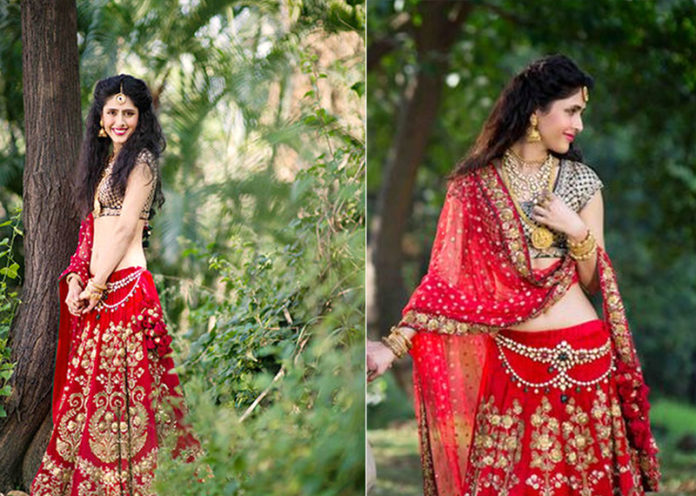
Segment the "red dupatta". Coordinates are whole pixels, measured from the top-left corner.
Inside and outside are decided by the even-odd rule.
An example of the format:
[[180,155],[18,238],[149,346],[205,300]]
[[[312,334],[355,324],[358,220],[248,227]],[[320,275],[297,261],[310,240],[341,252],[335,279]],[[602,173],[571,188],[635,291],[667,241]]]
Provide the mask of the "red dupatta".
[[64,277],[71,273],[75,273],[81,278],[84,287],[90,277],[89,267],[92,250],[94,233],[94,223],[93,214],[90,212],[81,223],[79,231],[77,249],[71,258],[68,266],[59,276],[60,311],[59,330],[54,379],[52,402],[52,410],[54,425],[56,421],[57,407],[66,381],[68,355],[70,350],[71,330],[73,320],[79,318],[69,313],[65,300],[68,292],[68,285]]
[[[466,472],[468,451],[485,363],[485,350],[492,335],[500,329],[528,320],[551,307],[577,279],[576,264],[568,255],[544,271],[532,269],[523,227],[510,197],[496,169],[491,165],[457,178],[450,183],[439,221],[428,271],[404,308],[401,324],[421,331],[414,338],[414,382],[416,413],[418,417],[426,494],[455,494],[447,489],[461,487],[461,478]],[[598,246],[597,261],[603,305],[603,317],[610,329],[617,365],[616,379],[629,440],[639,459],[644,488],[656,492],[660,476],[656,444],[650,430],[647,391],[619,292],[615,274],[607,253]]]

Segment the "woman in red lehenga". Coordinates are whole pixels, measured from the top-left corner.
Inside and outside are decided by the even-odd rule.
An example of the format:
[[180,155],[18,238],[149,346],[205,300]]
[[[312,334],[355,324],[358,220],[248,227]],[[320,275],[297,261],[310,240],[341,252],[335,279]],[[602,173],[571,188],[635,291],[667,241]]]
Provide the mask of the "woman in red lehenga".
[[79,164],[80,178],[79,202],[86,216],[80,227],[78,247],[67,268],[60,277],[61,310],[53,398],[53,430],[47,450],[31,488],[31,495],[118,495],[145,496],[153,494],[151,487],[161,437],[173,430],[178,431],[173,455],[191,459],[200,452],[199,443],[182,422],[185,410],[177,376],[173,371],[170,342],[152,275],[146,268],[143,245],[149,233],[148,220],[163,201],[157,160],[166,143],[153,108],[151,94],[143,81],[127,75],[119,75],[99,81],[94,89],[94,101],[88,115]]
[[[581,154],[571,143],[583,128],[581,115],[586,106],[593,81],[569,59],[558,54],[535,61],[507,84],[470,153],[452,175],[433,247],[429,269],[404,310],[402,320],[381,343],[368,342],[368,368],[373,379],[409,350],[414,362],[414,389],[426,495],[454,496],[513,495],[640,495],[657,489],[660,476],[656,445],[650,430],[647,393],[610,259],[604,250],[602,184],[594,171],[581,162]],[[601,291],[604,316],[600,319],[585,293]]]

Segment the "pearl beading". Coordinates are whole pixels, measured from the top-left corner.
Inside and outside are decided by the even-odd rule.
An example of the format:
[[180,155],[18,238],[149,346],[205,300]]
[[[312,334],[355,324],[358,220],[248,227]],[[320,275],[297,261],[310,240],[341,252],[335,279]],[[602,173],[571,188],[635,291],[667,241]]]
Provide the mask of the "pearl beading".
[[133,273],[121,280],[115,282],[111,288],[107,287],[109,291],[113,291],[115,289],[119,289],[134,281],[136,281],[126,296],[116,303],[109,304],[104,301],[99,302],[96,307],[97,310],[107,310],[113,312],[119,307],[123,307],[128,300],[132,297],[140,281],[140,279],[145,269],[142,269]]
[[519,199],[533,200],[539,197],[542,192],[546,189],[551,189],[549,186],[551,181],[553,166],[553,155],[549,154],[542,164],[533,174],[527,175],[522,173],[521,170],[526,164],[522,159],[510,150],[507,150],[504,155],[502,163],[502,169],[505,172],[512,190],[513,196]]
[[[507,337],[498,334],[494,339],[499,351],[499,357],[503,363],[506,373],[513,376],[513,382],[526,391],[531,389],[537,394],[541,390],[548,393],[550,388],[557,388],[563,391],[573,386],[577,389],[585,387],[589,390],[594,386],[603,381],[607,383],[608,377],[615,368],[613,356],[610,356],[610,362],[607,370],[596,378],[588,381],[582,381],[571,377],[568,373],[574,366],[592,362],[610,353],[612,348],[610,339],[600,347],[589,349],[573,349],[566,341],[562,341],[553,348],[541,347],[537,348],[521,344]],[[558,371],[557,375],[546,381],[540,382],[534,382],[524,379],[511,365],[505,353],[506,349],[538,363],[549,363],[548,372]]]
[[144,269],[140,269],[130,274],[124,278],[115,282],[107,282],[106,286],[108,291],[114,291],[118,289],[122,288],[126,286],[133,281],[139,278],[142,273]]

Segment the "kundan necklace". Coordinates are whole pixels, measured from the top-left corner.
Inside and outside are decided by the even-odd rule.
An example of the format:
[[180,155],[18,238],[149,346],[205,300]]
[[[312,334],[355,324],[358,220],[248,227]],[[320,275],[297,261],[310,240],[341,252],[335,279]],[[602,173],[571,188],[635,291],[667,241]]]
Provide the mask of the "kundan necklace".
[[530,197],[535,203],[546,191],[551,192],[553,176],[553,156],[549,154],[539,169],[538,173],[528,176],[521,175],[519,165],[524,162],[509,149],[504,153],[501,167],[503,180],[510,193],[511,198],[520,217],[532,230],[531,242],[534,248],[540,251],[545,251],[552,245],[554,237],[552,232],[545,226],[539,224],[530,218],[521,207],[519,203],[519,197]]
[[528,175],[521,172],[522,168],[529,165],[529,164],[511,150],[507,150],[504,155],[503,160],[503,166],[516,196],[523,201],[529,200],[533,200],[539,196],[546,187],[552,172],[553,158],[549,153],[546,158],[541,164],[537,171]]

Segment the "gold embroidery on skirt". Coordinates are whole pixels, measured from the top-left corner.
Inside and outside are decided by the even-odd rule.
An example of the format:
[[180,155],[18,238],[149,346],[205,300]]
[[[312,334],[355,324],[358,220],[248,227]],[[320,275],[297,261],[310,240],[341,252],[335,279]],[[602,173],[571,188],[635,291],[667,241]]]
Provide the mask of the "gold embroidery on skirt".
[[566,463],[577,470],[578,476],[573,475],[569,476],[569,485],[575,489],[579,489],[582,496],[594,496],[591,487],[605,474],[595,471],[588,473],[589,467],[598,461],[593,446],[595,442],[590,429],[590,417],[584,410],[575,405],[575,399],[571,398],[565,408],[566,413],[571,417],[562,423],[562,433],[565,441],[564,446]]
[[[476,416],[476,432],[473,443],[470,464],[474,467],[472,479],[469,481],[471,485],[471,495],[475,496],[479,490],[493,488],[501,496],[508,496],[511,489],[519,483],[519,479],[514,473],[514,468],[521,458],[522,445],[521,441],[524,433],[524,424],[520,417],[522,409],[518,401],[513,399],[513,405],[501,414],[495,403],[495,399],[492,395],[487,401],[481,404]],[[500,469],[501,473],[485,469]],[[485,471],[486,475],[480,475]]]
[[[630,473],[636,488],[640,488],[640,475],[637,470],[636,454],[628,448],[624,422],[617,398],[609,400],[606,392],[599,389],[588,412],[577,404],[573,397],[564,407],[567,418],[562,420],[554,416],[552,404],[545,396],[529,418],[530,438],[530,468],[538,469],[541,473],[533,473],[523,482],[543,496],[554,496],[565,487],[582,496],[595,496],[602,480],[613,479],[625,473]],[[482,400],[476,415],[475,431],[467,479],[470,496],[494,490],[497,495],[508,496],[513,493],[519,481],[514,473],[520,459],[525,427],[521,406],[516,398],[510,408],[501,413],[498,408],[495,397],[490,396],[486,401]],[[591,469],[599,462],[599,457],[604,460],[614,460],[614,465],[605,465],[603,469]],[[569,474],[560,473],[558,465],[564,461]]]
[[[530,467],[539,468],[543,474],[543,496],[550,496],[554,494],[552,486],[558,488],[563,482],[561,474],[556,474],[551,477],[555,467],[563,458],[561,450],[561,444],[558,438],[560,433],[559,420],[549,415],[552,408],[547,398],[543,397],[541,403],[532,415],[530,419],[533,429],[531,435],[531,458]],[[527,481],[528,485],[538,488],[541,482],[534,479]]]
[[[66,401],[68,405],[57,426],[56,451],[61,459],[55,460],[46,452],[43,462],[46,473],[35,481],[33,489],[37,495],[60,495],[70,491],[70,482],[77,471],[88,477],[76,487],[78,496],[103,495],[104,484],[123,484],[136,486],[141,496],[151,496],[152,473],[156,464],[157,449],[139,455],[147,441],[148,405],[154,408],[158,433],[163,433],[172,422],[165,410],[170,402],[162,382],[165,369],[156,353],[148,355],[154,393],[149,397],[138,381],[146,372],[141,365],[145,356],[143,334],[132,330],[132,322],[124,324],[111,323],[101,336],[101,347],[97,358],[97,340],[99,325],[92,327],[86,325],[79,333],[78,343],[69,360],[72,368],[79,370],[79,375],[69,369],[67,382],[79,385],[80,391],[61,399],[61,409]],[[101,462],[111,463],[121,458],[129,460],[128,467],[123,469],[101,467],[78,455],[78,449],[86,434],[91,453]],[[93,380],[102,385],[103,390],[90,399],[90,385]],[[88,410],[88,402],[96,408],[87,426],[85,414]],[[142,458],[137,462],[132,459],[137,455]]]

